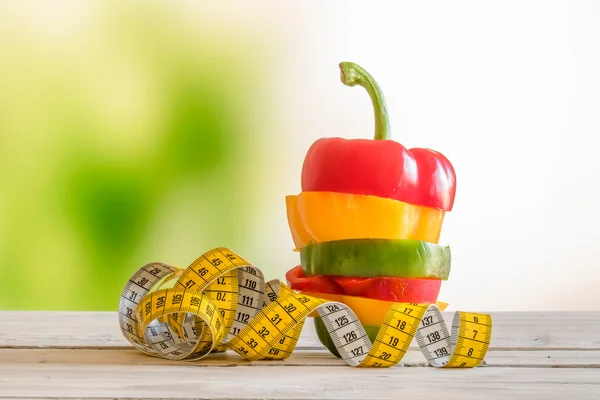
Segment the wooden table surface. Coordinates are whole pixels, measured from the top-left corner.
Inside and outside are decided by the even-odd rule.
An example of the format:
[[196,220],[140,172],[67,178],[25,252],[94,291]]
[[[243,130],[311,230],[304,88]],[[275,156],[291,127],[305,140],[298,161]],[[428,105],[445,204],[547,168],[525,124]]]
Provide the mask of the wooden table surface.
[[[386,369],[367,369],[350,367],[323,348],[316,338],[311,318],[307,322],[296,350],[288,360],[249,362],[230,351],[193,362],[176,362],[148,356],[132,348],[119,332],[116,313],[42,312],[0,312],[0,398],[118,398],[274,399],[399,399],[403,398],[480,399],[600,399],[600,313],[500,312],[490,313],[493,318],[493,335],[485,366],[472,369],[437,369],[426,365],[425,359],[414,343],[400,365]],[[453,313],[444,312],[444,317],[450,325]]]

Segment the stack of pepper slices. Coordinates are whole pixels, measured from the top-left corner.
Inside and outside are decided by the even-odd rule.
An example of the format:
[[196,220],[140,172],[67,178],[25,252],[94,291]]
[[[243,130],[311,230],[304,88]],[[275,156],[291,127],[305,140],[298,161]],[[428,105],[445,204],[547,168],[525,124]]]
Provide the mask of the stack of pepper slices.
[[[451,261],[450,247],[438,244],[445,214],[453,208],[456,180],[454,169],[446,157],[436,151],[420,148],[407,149],[391,139],[386,104],[380,88],[369,73],[355,63],[343,62],[340,66],[342,82],[348,86],[360,85],[366,89],[373,103],[375,118],[375,139],[360,139],[326,138],[317,140],[310,148],[304,161],[301,179],[302,193],[286,197],[287,218],[296,250],[300,252],[301,264],[286,273],[287,284],[294,290],[317,297],[341,302],[348,305],[356,314],[373,343],[392,302],[436,303],[442,280],[448,280]],[[322,321],[316,313],[315,326],[320,340],[334,355],[339,356]]]

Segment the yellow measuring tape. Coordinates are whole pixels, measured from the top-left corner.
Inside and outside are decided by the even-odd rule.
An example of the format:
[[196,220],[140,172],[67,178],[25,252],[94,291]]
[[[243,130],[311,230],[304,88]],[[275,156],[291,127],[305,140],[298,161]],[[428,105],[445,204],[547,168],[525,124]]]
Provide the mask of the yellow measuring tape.
[[481,364],[487,352],[492,332],[491,315],[459,311],[455,313],[450,334],[439,308],[434,304],[396,303],[391,306],[374,342],[370,341],[362,325],[352,310],[343,303],[321,299],[297,293],[278,280],[265,281],[261,271],[228,248],[216,248],[202,255],[186,268],[182,269],[163,263],[150,263],[137,270],[126,284],[121,296],[119,307],[119,322],[123,335],[136,348],[147,354],[174,360],[198,360],[211,353],[230,349],[249,360],[284,359],[290,356],[295,347],[307,316],[315,311],[320,315],[340,355],[349,366],[370,367],[391,367],[401,361],[415,336],[421,351],[432,367],[475,367]]

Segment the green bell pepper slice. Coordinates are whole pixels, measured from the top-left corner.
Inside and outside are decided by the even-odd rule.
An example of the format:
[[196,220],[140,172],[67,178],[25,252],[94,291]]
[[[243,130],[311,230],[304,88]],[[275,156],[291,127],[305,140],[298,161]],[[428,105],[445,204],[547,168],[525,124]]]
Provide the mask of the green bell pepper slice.
[[300,251],[302,269],[305,276],[316,276],[321,275],[359,277],[363,278],[372,277],[425,278],[447,280],[451,269],[451,256],[450,247],[417,240],[363,239],[349,239],[311,244],[303,247]]

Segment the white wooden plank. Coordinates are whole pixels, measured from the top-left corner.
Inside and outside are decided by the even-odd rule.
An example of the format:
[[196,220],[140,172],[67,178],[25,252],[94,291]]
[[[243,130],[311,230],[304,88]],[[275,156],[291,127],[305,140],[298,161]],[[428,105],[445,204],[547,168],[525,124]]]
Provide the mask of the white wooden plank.
[[[0,363],[29,364],[33,368],[36,364],[77,365],[101,365],[105,366],[118,365],[179,365],[183,363],[204,367],[208,366],[215,367],[246,366],[250,365],[279,367],[284,366],[348,366],[344,361],[333,356],[326,350],[306,350],[296,351],[287,360],[264,360],[253,362],[249,361],[230,351],[226,353],[213,354],[201,360],[191,362],[173,361],[156,357],[148,356],[136,350],[116,350],[104,349],[100,350],[84,349],[0,349]],[[600,368],[600,350],[540,350],[538,351],[489,351],[485,359],[487,367],[547,367]],[[427,366],[427,360],[417,348],[408,351],[398,366]]]
[[6,347],[17,346],[44,347],[62,346],[67,347],[90,346],[98,347],[109,346],[130,346],[120,333],[116,312],[58,312],[36,311],[0,311],[0,346]]
[[[119,331],[116,312],[44,312],[0,311],[0,347],[130,347]],[[493,321],[492,348],[514,349],[525,348],[568,349],[600,349],[600,312],[492,312]],[[299,349],[318,349],[323,348],[316,338],[312,324],[312,319],[308,319],[298,346]],[[453,313],[444,313],[447,324],[451,324]]]
[[79,364],[57,365],[37,364],[34,369],[30,364],[1,363],[0,368],[0,398],[25,398],[29,397],[50,398],[62,397],[135,399],[142,398],[263,399],[389,399],[412,398],[464,399],[538,399],[597,398],[600,394],[600,374],[597,369],[539,368],[486,368],[443,370],[431,368],[412,368],[366,369],[346,367],[302,367],[280,368],[258,366],[225,368],[219,367],[199,367],[195,364],[118,366],[111,367]]

